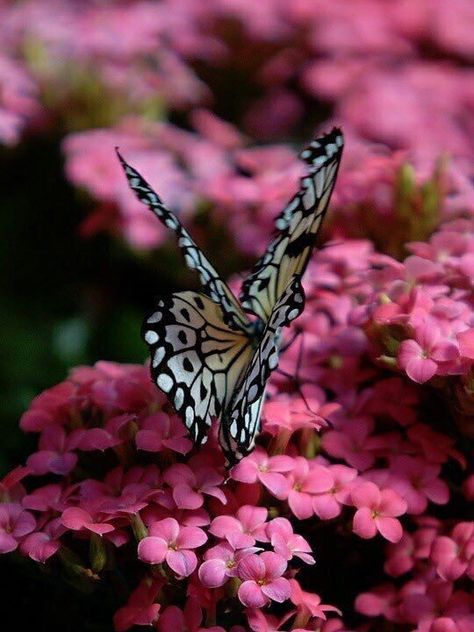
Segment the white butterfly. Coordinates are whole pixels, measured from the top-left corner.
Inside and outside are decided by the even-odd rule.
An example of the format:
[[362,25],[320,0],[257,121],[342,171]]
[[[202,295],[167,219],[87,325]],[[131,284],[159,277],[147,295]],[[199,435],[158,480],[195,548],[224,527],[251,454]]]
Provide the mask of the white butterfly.
[[[203,293],[188,291],[174,293],[159,300],[156,309],[146,320],[143,327],[143,336],[150,349],[152,377],[159,388],[165,392],[184,422],[196,444],[205,443],[208,429],[215,417],[220,420],[219,440],[229,464],[234,464],[253,449],[260,427],[260,416],[268,378],[278,364],[281,329],[300,315],[304,307],[304,295],[301,279],[309,260],[334,187],[343,149],[343,137],[340,129],[334,128],[330,133],[315,140],[301,153],[301,157],[309,166],[307,175],[301,179],[299,190],[276,220],[276,235],[248,278],[244,281],[240,303],[179,221],[137,171],[118,154],[131,188],[142,202],[147,205],[166,226],[175,232],[188,267],[198,272],[203,288]],[[246,313],[254,314],[258,318],[251,322]]]

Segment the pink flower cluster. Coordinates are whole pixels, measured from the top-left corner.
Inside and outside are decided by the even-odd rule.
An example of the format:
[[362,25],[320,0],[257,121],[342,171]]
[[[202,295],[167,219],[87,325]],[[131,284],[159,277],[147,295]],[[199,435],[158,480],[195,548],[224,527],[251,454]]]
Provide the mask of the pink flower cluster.
[[[389,254],[399,254],[380,229],[381,220],[396,228],[408,200],[437,221],[432,199],[450,193],[444,211],[453,214],[469,212],[474,199],[473,174],[472,112],[474,73],[468,64],[473,52],[469,25],[473,18],[469,0],[407,2],[299,0],[291,3],[267,0],[257,6],[248,0],[231,1],[168,0],[158,3],[142,0],[116,4],[72,1],[31,0],[0,6],[0,34],[5,47],[0,62],[0,141],[11,144],[19,141],[22,130],[46,129],[59,116],[67,133],[64,144],[67,161],[66,174],[76,186],[86,188],[98,204],[84,225],[85,234],[104,229],[123,236],[134,247],[149,249],[163,243],[165,233],[127,193],[111,149],[117,144],[159,190],[165,202],[189,220],[205,205],[224,223],[244,254],[260,254],[268,235],[271,219],[293,192],[301,168],[292,149],[275,143],[280,139],[307,138],[333,121],[344,128],[348,146],[335,198],[339,214],[336,234],[371,237]],[[417,185],[436,180],[435,191],[408,191],[399,183],[401,166],[408,161],[415,166]],[[448,155],[452,158],[441,170],[443,178],[432,177],[439,157]],[[176,115],[193,134],[178,130],[168,122]],[[254,145],[252,139],[275,142],[268,146]],[[393,205],[393,183],[399,184],[399,194]],[[416,231],[408,231],[404,241],[418,237]],[[160,120],[159,130],[148,122]]]
[[[2,482],[1,551],[16,550],[44,564],[54,555],[67,565],[83,539],[91,540],[90,556],[81,560],[82,574],[100,577],[113,550],[117,565],[134,558],[142,562],[142,579],[115,617],[116,630],[124,630],[135,623],[153,623],[159,631],[171,622],[186,621],[189,629],[230,629],[225,612],[233,612],[232,623],[258,630],[291,626],[295,629],[347,630],[337,617],[324,622],[329,611],[337,613],[338,603],[322,607],[319,592],[326,597],[323,577],[304,589],[296,575],[301,566],[317,564],[327,528],[356,549],[363,540],[386,540],[385,585],[360,594],[354,586],[355,608],[367,618],[384,616],[388,621],[415,625],[418,632],[467,629],[474,615],[474,603],[466,586],[473,580],[474,530],[462,508],[474,497],[473,477],[467,467],[467,454],[454,441],[464,433],[463,414],[450,415],[448,406],[456,395],[458,412],[469,403],[472,292],[463,263],[468,266],[473,230],[469,219],[445,224],[427,244],[411,243],[412,254],[402,264],[375,252],[369,242],[349,241],[318,251],[306,275],[308,304],[298,324],[301,333],[281,358],[281,372],[274,375],[263,414],[263,431],[256,450],[227,473],[215,436],[198,452],[164,397],[149,380],[147,367],[100,362],[94,368],[75,368],[68,380],[39,395],[20,421],[23,431],[39,433],[38,450]],[[170,582],[182,590],[184,609],[160,604]],[[287,604],[281,620],[274,619],[274,604]],[[423,384],[430,378],[433,386],[431,395]],[[432,348],[423,346],[436,333]],[[424,607],[415,607],[422,594]]]
[[458,383],[460,391],[469,385],[474,359],[472,272],[471,262],[474,258],[474,226],[473,221],[460,219],[445,223],[432,236],[428,242],[414,242],[406,246],[411,254],[401,263],[388,258],[378,258],[377,270],[368,271],[366,281],[370,282],[374,291],[366,303],[366,330],[380,353],[379,360],[384,365],[396,365],[415,382],[424,383],[436,377],[445,378],[453,375],[453,382]]
[[[143,577],[126,604],[115,613],[115,629],[124,631],[135,624],[155,624],[160,631],[172,622],[196,620],[192,629],[200,629],[201,619],[215,619],[232,598],[235,617],[255,627],[260,616],[256,609],[285,601],[291,604],[285,618],[302,617],[308,622],[325,621],[327,611],[337,611],[335,607],[322,605],[318,595],[304,592],[295,577],[295,560],[311,566],[315,562],[309,542],[293,530],[290,508],[272,518],[264,500],[273,497],[275,503],[285,503],[296,484],[290,476],[298,476],[305,459],[286,456],[269,456],[261,449],[237,467],[225,485],[226,471],[215,439],[206,449],[188,456],[193,447],[180,420],[170,412],[169,406],[149,379],[146,367],[99,362],[94,368],[80,367],[74,370],[68,380],[40,394],[20,420],[23,431],[39,433],[38,450],[29,457],[25,467],[16,469],[2,481],[0,512],[0,551],[5,554],[15,550],[43,564],[55,555],[66,567],[71,564],[71,552],[79,553],[83,539],[91,541],[90,556],[73,562],[83,575],[99,577],[113,551],[118,565],[134,558],[141,560]],[[170,582],[177,583],[187,601],[183,612],[175,606],[161,609],[160,596]],[[107,460],[112,466],[99,477],[95,472]]]
[[[129,601],[118,604],[114,622],[117,632],[148,624],[158,630],[223,631],[376,632],[383,629],[423,632],[467,632],[474,628],[474,519],[469,505],[474,499],[472,464],[474,369],[474,190],[472,186],[474,73],[469,64],[473,52],[472,5],[468,0],[419,1],[225,0],[132,0],[123,3],[28,0],[0,5],[0,142],[9,145],[59,119],[65,134],[66,177],[97,202],[81,229],[86,235],[105,228],[125,238],[134,248],[151,249],[164,242],[168,233],[131,195],[112,149],[117,145],[188,226],[201,211],[225,227],[243,255],[260,254],[268,243],[273,218],[293,193],[302,170],[295,151],[279,140],[307,138],[315,127],[335,121],[344,128],[347,147],[326,228],[335,242],[317,253],[305,276],[307,306],[296,325],[301,335],[287,349],[271,382],[257,449],[228,473],[214,435],[203,450],[196,450],[165,398],[150,381],[147,367],[104,362],[74,369],[67,380],[39,395],[21,419],[21,430],[38,435],[37,450],[0,482],[0,553],[16,551],[40,564],[60,563],[86,581],[106,581],[107,565],[139,569],[128,581]],[[340,549],[352,554],[330,572],[337,577],[364,577],[364,584],[349,587],[357,614],[340,606],[317,562]],[[201,225],[200,244],[213,238]]]

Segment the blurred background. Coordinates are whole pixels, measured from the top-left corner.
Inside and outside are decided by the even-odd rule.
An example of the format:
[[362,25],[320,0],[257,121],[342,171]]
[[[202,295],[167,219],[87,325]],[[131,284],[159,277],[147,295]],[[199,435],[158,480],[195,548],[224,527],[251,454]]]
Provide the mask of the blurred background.
[[273,218],[294,191],[301,168],[296,154],[315,134],[337,124],[344,129],[347,147],[325,238],[370,237],[382,252],[401,258],[406,240],[427,238],[441,218],[464,216],[474,207],[472,177],[474,150],[474,5],[471,0],[217,0],[110,1],[106,0],[0,0],[0,212],[1,302],[0,371],[2,382],[0,469],[2,474],[25,458],[33,442],[17,429],[18,418],[36,394],[64,378],[70,367],[103,359],[142,363],[147,355],[139,334],[141,322],[157,294],[180,288],[197,287],[196,279],[184,270],[174,241],[129,192],[113,150],[118,144],[127,160],[137,167],[190,229],[224,276],[246,269],[268,242]]

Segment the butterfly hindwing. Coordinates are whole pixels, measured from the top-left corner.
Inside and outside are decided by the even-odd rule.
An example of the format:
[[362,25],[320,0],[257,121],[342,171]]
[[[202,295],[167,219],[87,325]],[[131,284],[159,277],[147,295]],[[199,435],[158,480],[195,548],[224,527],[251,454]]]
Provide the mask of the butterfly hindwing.
[[260,414],[263,403],[267,381],[272,371],[278,367],[280,335],[282,327],[287,326],[303,312],[305,299],[300,277],[296,275],[290,282],[277,303],[273,309],[258,345],[254,351],[245,373],[221,419],[220,434],[220,441],[228,462],[234,464],[253,449],[255,440],[260,428]]
[[301,181],[300,189],[276,220],[277,235],[269,245],[265,253],[257,263],[252,274],[244,281],[241,299],[243,307],[266,322],[270,317],[273,308],[294,275],[302,275],[305,269],[314,247],[317,234],[324,218],[335,182],[343,148],[343,137],[341,131],[335,128],[328,134],[317,139],[301,153],[301,157],[309,166],[309,172]]
[[186,263],[190,269],[197,271],[206,294],[222,308],[224,322],[234,329],[241,329],[248,332],[251,326],[247,317],[236,298],[192,238],[188,232],[182,225],[174,213],[168,209],[161,199],[141,175],[141,174],[128,164],[117,150],[117,154],[121,163],[130,186],[139,200],[145,204],[158,218],[165,226],[175,232]]
[[244,332],[233,330],[224,323],[222,311],[219,306],[203,294],[185,290],[159,299],[155,312],[148,317],[143,326],[143,336],[150,348],[152,377],[159,388],[166,394],[188,429],[196,444],[205,443],[206,434],[213,418],[220,415],[223,407],[227,405],[251,358],[250,340]]

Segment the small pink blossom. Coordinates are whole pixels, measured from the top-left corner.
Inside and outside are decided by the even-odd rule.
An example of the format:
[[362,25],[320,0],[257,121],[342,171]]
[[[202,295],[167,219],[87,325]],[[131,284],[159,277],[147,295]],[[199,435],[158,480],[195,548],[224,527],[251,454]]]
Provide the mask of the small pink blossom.
[[163,478],[166,483],[172,487],[172,493],[174,501],[178,507],[186,509],[196,509],[200,507],[205,503],[204,494],[212,496],[218,499],[222,504],[226,504],[227,500],[223,491],[219,486],[224,482],[224,477],[211,467],[199,467],[194,471],[187,465],[178,463],[173,465],[165,471]]
[[204,531],[198,527],[181,527],[174,518],[167,518],[151,525],[148,536],[141,540],[138,546],[138,555],[141,560],[150,564],[158,564],[166,561],[170,568],[180,577],[187,577],[194,571],[197,565],[197,557],[192,549],[198,548],[208,540]]
[[453,581],[465,574],[472,579],[474,579],[474,522],[460,522],[454,528],[450,537],[444,536],[437,537],[433,542],[431,552],[431,559],[436,566],[438,574],[444,579],[448,581]]
[[221,538],[225,538],[234,548],[246,548],[255,545],[256,541],[264,542],[268,541],[265,526],[268,513],[266,507],[259,507],[248,505],[244,505],[237,510],[236,517],[226,515],[218,516],[212,521],[209,531],[214,535]]
[[66,528],[62,524],[59,518],[58,518],[43,526],[42,531],[32,533],[26,536],[20,545],[21,552],[37,562],[44,563],[58,551],[61,546],[60,537],[66,532]]
[[102,502],[99,498],[99,502],[83,502],[81,507],[70,507],[65,509],[61,517],[62,524],[67,528],[76,531],[86,530],[99,535],[103,535],[112,532],[115,528],[113,524],[109,521],[111,517],[101,513],[101,506]]
[[36,525],[36,520],[30,512],[26,511],[17,503],[4,503],[0,505],[0,553],[7,553],[16,550],[20,541],[35,529]]
[[282,473],[291,471],[294,467],[293,458],[284,455],[269,457],[262,449],[256,448],[253,453],[246,457],[231,470],[231,477],[235,480],[247,483],[252,483],[259,481],[267,488],[269,492],[277,498],[282,499],[286,498],[289,491],[289,483]]
[[357,477],[357,471],[344,465],[335,464],[327,468],[332,478],[332,483],[331,487],[328,491],[317,494],[312,498],[313,509],[316,515],[323,520],[328,520],[337,516],[341,513],[342,505],[347,504],[350,498],[350,493]]
[[215,588],[223,585],[229,578],[237,576],[238,565],[240,561],[250,554],[256,553],[259,549],[252,547],[236,550],[226,542],[207,550],[204,556],[205,561],[201,565],[199,569],[199,577],[204,586],[211,588]]
[[422,459],[416,459],[402,454],[393,458],[390,465],[390,487],[397,492],[404,498],[407,504],[407,513],[420,514],[425,511],[429,500],[437,504],[446,504],[449,499],[449,490],[445,482],[438,478],[441,468],[440,466],[427,463]]
[[297,456],[294,460],[294,467],[288,476],[288,481],[290,485],[290,490],[288,494],[288,503],[291,510],[296,517],[301,520],[310,517],[313,513],[312,499],[314,494],[327,492],[333,485],[333,479],[327,468],[321,465],[315,464],[310,465],[307,459]]
[[421,325],[415,329],[415,338],[406,340],[401,343],[398,353],[398,361],[400,368],[406,371],[409,377],[414,381],[421,384],[432,378],[437,372],[439,363],[455,361],[459,354],[457,345],[451,341],[443,340],[440,331],[435,325],[431,324]]
[[370,450],[373,428],[373,423],[371,419],[367,418],[349,420],[340,430],[331,430],[325,433],[323,437],[322,444],[325,451],[330,455],[334,457],[343,459],[351,466],[361,471],[368,469],[375,462],[375,456]]
[[287,567],[287,563],[285,559],[276,553],[270,552],[264,552],[259,555],[250,555],[241,560],[238,567],[238,575],[243,581],[239,589],[238,594],[240,600],[246,607],[258,608],[262,607],[271,601],[283,602],[290,597],[290,586],[289,581],[282,576]]
[[335,612],[341,615],[340,610],[333,606],[321,604],[321,599],[319,595],[305,591],[301,587],[297,580],[293,579],[290,579],[291,593],[290,598],[293,604],[297,606],[298,610],[306,613],[312,617],[316,617],[321,619],[326,620],[326,616],[325,612]]
[[192,448],[192,442],[187,436],[187,431],[184,425],[177,416],[170,416],[163,412],[159,412],[144,419],[140,424],[141,428],[137,433],[135,439],[137,448],[145,451],[158,452],[164,449],[168,449],[181,454],[187,454]]
[[152,625],[157,620],[159,611],[161,606],[155,600],[162,585],[162,581],[158,579],[144,579],[131,594],[126,605],[118,609],[114,616],[114,628],[116,632],[124,632],[135,625]]
[[59,426],[49,426],[42,431],[39,443],[40,450],[29,457],[27,461],[27,466],[33,475],[43,475],[49,472],[56,474],[62,475],[69,474],[77,464],[78,456],[73,450],[78,447],[84,431],[73,432],[68,436],[63,428]]
[[190,596],[187,600],[183,611],[176,606],[172,605],[164,609],[157,622],[156,629],[160,632],[168,632],[171,630],[193,632],[226,632],[221,626],[213,626],[209,628],[205,628],[201,626],[203,616],[202,615],[201,605],[195,597]]
[[294,533],[291,523],[285,518],[275,518],[268,523],[267,528],[267,533],[275,552],[288,561],[294,557],[298,557],[307,564],[315,564],[310,545],[301,535]]
[[378,531],[385,538],[391,542],[396,542],[400,540],[403,534],[402,526],[396,517],[405,513],[407,509],[406,502],[395,492],[390,489],[379,489],[373,482],[363,482],[352,490],[351,494],[352,502],[358,508],[354,516],[353,525],[354,532],[361,537],[366,539],[374,537]]

